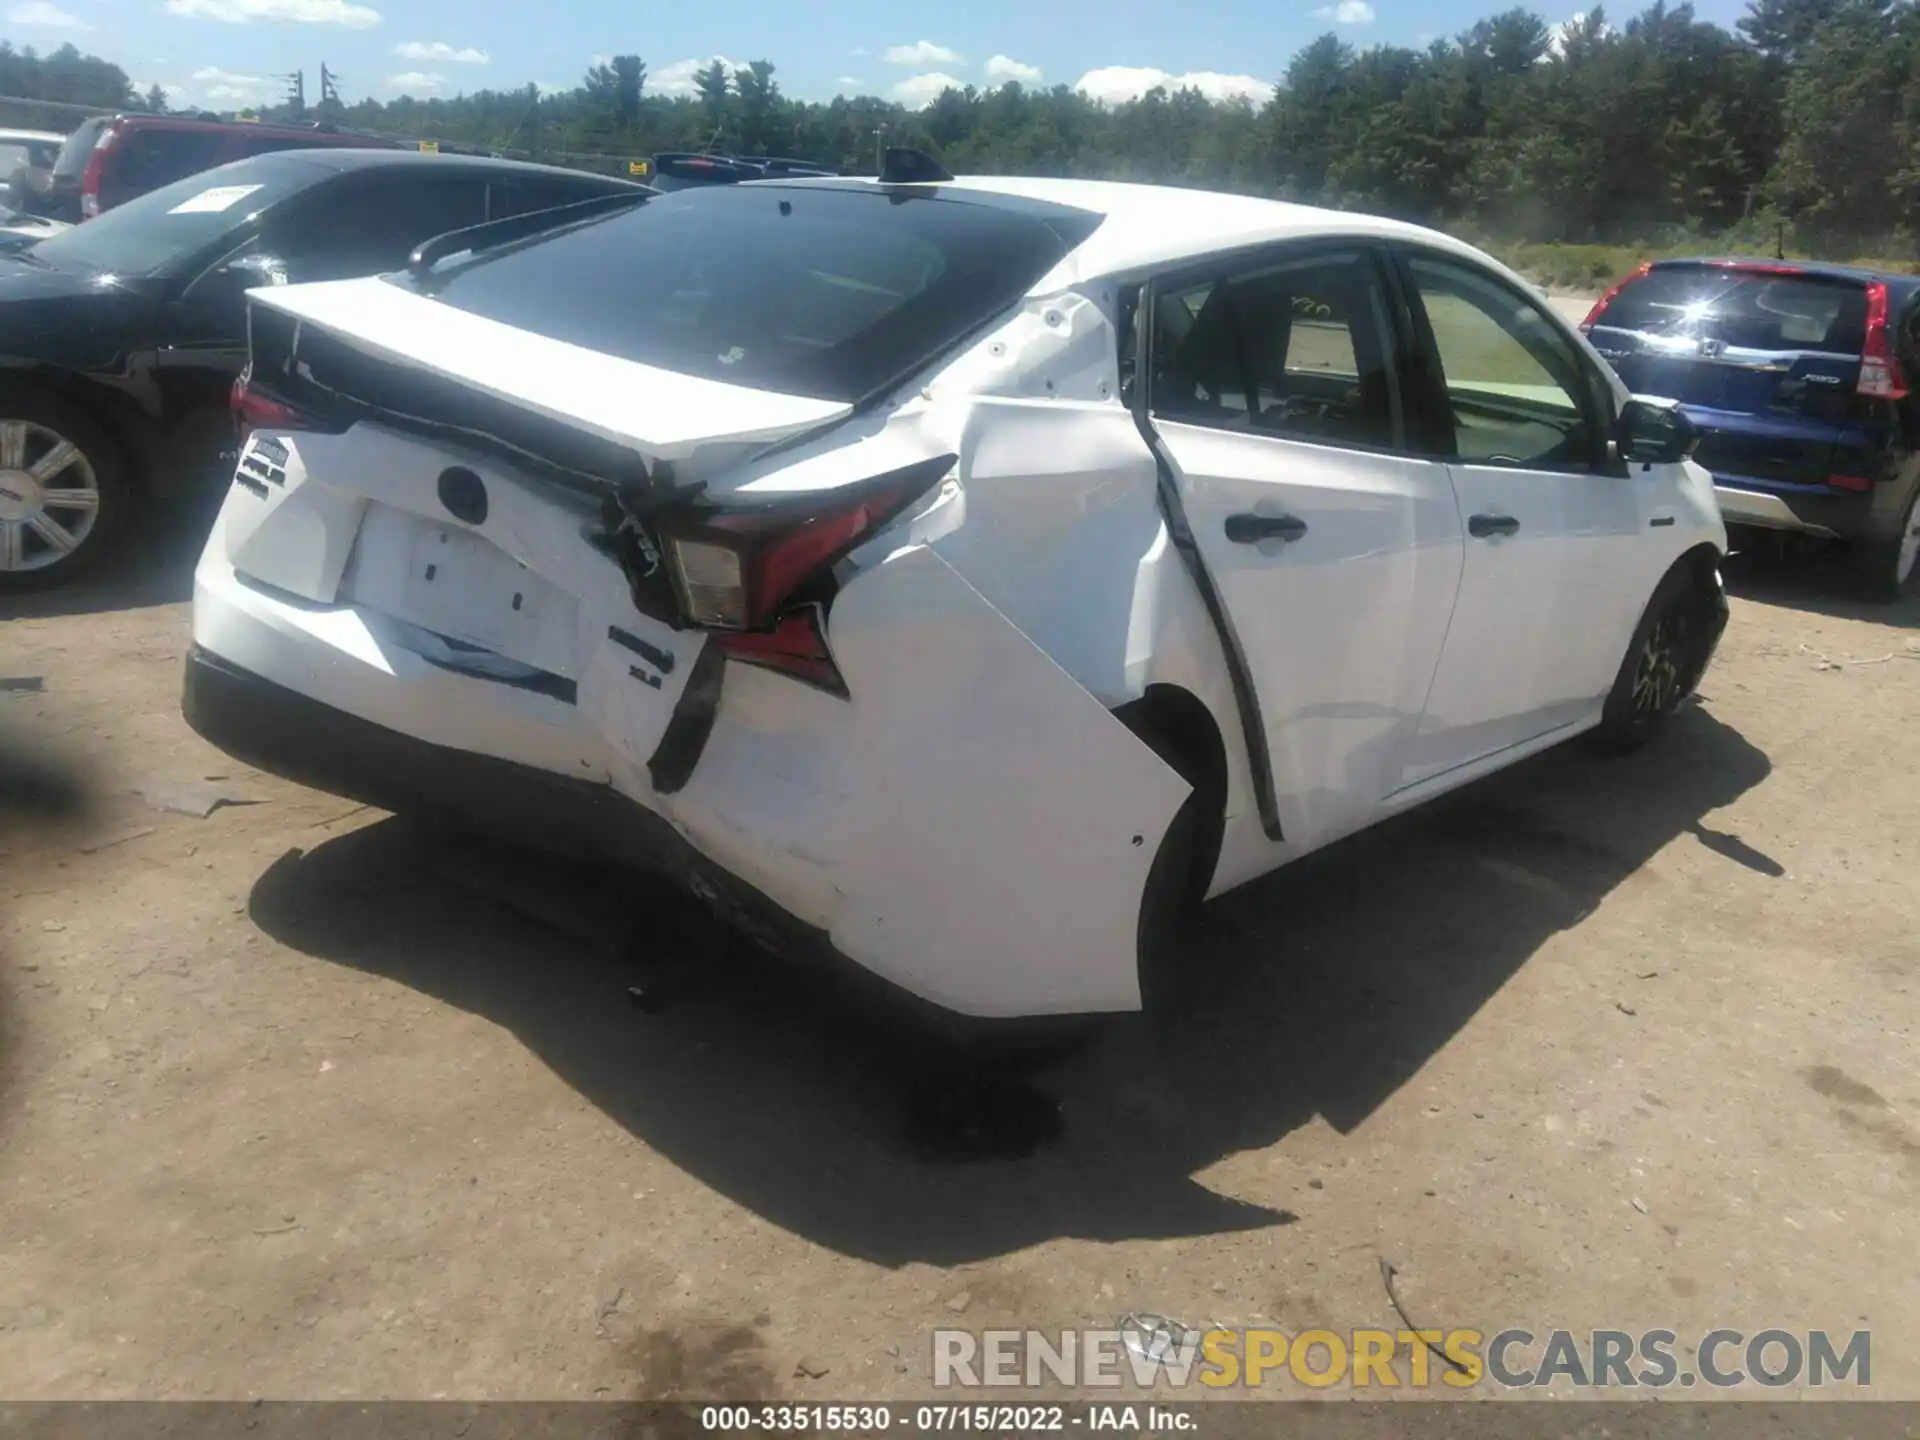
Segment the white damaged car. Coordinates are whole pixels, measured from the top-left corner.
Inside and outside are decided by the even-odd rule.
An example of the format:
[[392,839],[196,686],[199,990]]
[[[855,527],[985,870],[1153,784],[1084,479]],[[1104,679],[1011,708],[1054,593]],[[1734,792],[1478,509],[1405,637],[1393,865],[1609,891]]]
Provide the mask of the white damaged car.
[[1646,739],[1691,693],[1724,628],[1723,526],[1687,420],[1670,404],[1631,398],[1585,340],[1510,273],[1464,243],[1396,222],[1220,194],[1087,182],[950,176],[898,153],[880,181],[798,178],[603,201],[441,236],[394,276],[253,291],[250,369],[234,399],[249,438],[198,570],[183,709],[198,732],[245,762],[396,811],[450,812],[534,843],[662,869],[772,944],[826,948],[948,1012],[998,1018],[1130,1011],[1162,980],[1170,914],[1582,731],[1624,750]]

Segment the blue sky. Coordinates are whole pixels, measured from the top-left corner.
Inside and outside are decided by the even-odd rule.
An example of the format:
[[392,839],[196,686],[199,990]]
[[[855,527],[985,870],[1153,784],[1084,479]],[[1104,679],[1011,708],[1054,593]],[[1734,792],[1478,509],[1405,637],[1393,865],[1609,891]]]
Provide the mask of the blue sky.
[[[0,0],[0,36],[47,51],[66,41],[120,64],[141,87],[165,83],[177,102],[228,109],[275,98],[283,89],[273,77],[304,67],[312,98],[322,60],[341,77],[345,98],[446,95],[487,87],[572,86],[599,55],[636,52],[646,59],[655,92],[688,86],[693,70],[711,58],[771,60],[784,91],[814,101],[842,92],[885,95],[918,105],[949,83],[1069,83],[1109,100],[1128,98],[1155,83],[1193,83],[1213,95],[1264,94],[1297,49],[1330,29],[1352,44],[1420,44],[1432,35],[1451,35],[1502,5],[1462,0],[980,0],[958,8],[901,0],[850,0],[816,11],[788,0],[730,0],[658,9],[600,0],[485,7],[463,0]],[[1702,0],[1700,17],[1730,25],[1744,7],[1740,0]]]

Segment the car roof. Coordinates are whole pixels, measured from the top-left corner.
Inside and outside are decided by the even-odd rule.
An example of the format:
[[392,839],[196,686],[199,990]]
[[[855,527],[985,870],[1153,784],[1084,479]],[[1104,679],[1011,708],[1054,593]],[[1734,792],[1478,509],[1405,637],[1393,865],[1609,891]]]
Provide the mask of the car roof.
[[1883,282],[1891,284],[1913,284],[1917,278],[1904,273],[1828,262],[1795,259],[1781,260],[1752,256],[1701,256],[1697,257],[1676,257],[1654,261],[1651,268],[1655,270],[1691,266],[1704,266],[1754,270],[1760,272],[1801,274],[1817,278]]
[[[1104,222],[1063,263],[1063,268],[1041,282],[1040,290],[1071,280],[1142,273],[1207,258],[1220,252],[1298,238],[1397,239],[1449,251],[1516,279],[1520,278],[1476,249],[1437,231],[1387,218],[1222,192],[1138,183],[1003,176],[968,176],[911,188],[975,203],[1053,206],[1101,216]],[[872,178],[771,180],[751,183],[814,186],[872,186],[881,183]]]
[[343,172],[383,168],[430,167],[457,167],[470,171],[496,172],[505,175],[540,175],[577,180],[590,178],[615,189],[643,190],[648,188],[637,182],[560,167],[481,156],[341,146],[318,146],[310,148],[280,150],[230,163],[235,164],[288,164]]

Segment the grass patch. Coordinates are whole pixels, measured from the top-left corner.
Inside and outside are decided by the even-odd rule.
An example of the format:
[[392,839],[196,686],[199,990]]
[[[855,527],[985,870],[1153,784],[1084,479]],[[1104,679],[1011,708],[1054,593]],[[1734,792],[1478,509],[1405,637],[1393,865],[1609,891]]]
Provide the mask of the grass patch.
[[[1623,245],[1493,242],[1484,247],[1512,268],[1544,288],[1586,291],[1603,290],[1647,261],[1672,258],[1749,256],[1774,259],[1774,247],[1750,242],[1703,240],[1684,245]],[[1842,263],[1893,273],[1920,274],[1920,265],[1910,260],[1809,254],[1789,247],[1787,258]]]

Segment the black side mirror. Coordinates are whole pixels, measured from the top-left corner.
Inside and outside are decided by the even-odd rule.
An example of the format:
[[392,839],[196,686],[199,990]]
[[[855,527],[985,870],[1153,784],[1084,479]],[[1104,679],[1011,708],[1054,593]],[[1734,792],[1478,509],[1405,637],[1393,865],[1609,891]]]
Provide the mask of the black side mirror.
[[1691,457],[1701,440],[1701,431],[1674,400],[1633,397],[1623,406],[1616,425],[1617,446],[1621,457],[1630,463],[1663,464],[1679,463]]

